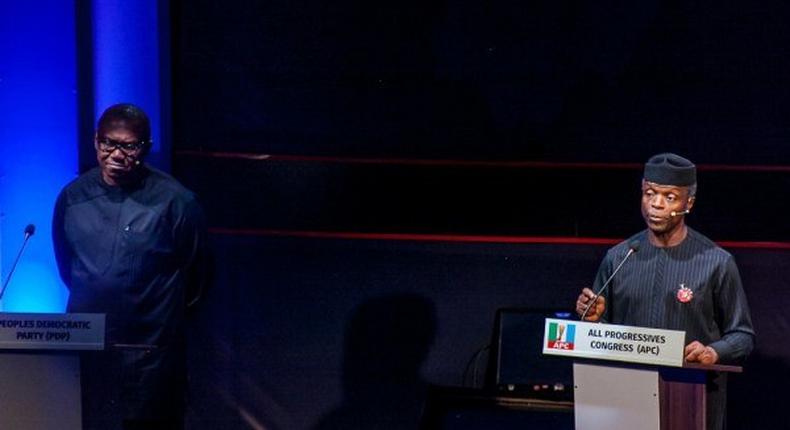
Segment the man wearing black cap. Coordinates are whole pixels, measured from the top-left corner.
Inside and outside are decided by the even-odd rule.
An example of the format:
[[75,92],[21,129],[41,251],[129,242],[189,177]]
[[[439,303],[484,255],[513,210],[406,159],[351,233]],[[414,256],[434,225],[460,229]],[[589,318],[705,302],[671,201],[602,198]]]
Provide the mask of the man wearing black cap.
[[[686,331],[685,361],[705,364],[742,362],[753,349],[754,334],[748,306],[737,267],[731,254],[685,224],[685,216],[694,208],[696,191],[696,167],[688,160],[675,154],[666,153],[651,157],[645,165],[642,187],[641,212],[648,228],[608,250],[598,272],[593,289],[584,288],[576,303],[577,313],[588,321],[604,320],[610,323]],[[724,428],[726,397],[726,378],[718,374],[708,385],[708,429]],[[636,242],[640,248],[611,280],[608,292],[596,297],[594,292],[599,290]]]

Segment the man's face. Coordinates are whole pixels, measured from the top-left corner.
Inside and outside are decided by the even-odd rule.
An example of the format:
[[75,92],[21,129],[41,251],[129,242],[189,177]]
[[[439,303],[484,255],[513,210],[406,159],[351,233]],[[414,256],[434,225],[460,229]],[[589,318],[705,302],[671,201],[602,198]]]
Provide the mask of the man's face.
[[660,234],[672,231],[683,222],[683,215],[671,216],[671,212],[680,212],[691,209],[694,202],[694,198],[689,196],[689,187],[683,187],[657,184],[646,181],[642,181],[642,193],[641,208],[642,214],[648,228],[656,234]]
[[97,153],[97,158],[104,180],[110,185],[117,185],[122,184],[129,180],[142,161],[144,153],[144,147],[136,135],[129,130],[122,128],[115,128],[95,137],[95,146]]

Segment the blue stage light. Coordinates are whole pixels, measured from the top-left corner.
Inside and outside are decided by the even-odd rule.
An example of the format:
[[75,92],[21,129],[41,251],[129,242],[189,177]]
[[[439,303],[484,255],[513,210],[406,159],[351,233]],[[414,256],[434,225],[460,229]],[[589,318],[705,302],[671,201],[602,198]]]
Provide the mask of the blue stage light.
[[95,119],[109,106],[123,101],[139,105],[148,115],[151,121],[153,145],[147,161],[163,170],[170,170],[169,139],[166,127],[169,117],[167,113],[169,102],[168,94],[169,84],[169,43],[167,19],[162,15],[167,13],[167,1],[151,0],[93,0],[92,5],[92,17],[94,104]]
[[33,2],[6,2],[0,17],[0,96],[0,233],[3,280],[9,271],[24,236],[25,225],[32,223],[37,226],[37,233],[32,238],[0,305],[4,311],[58,312],[64,310],[67,293],[57,274],[51,240],[51,217],[55,199],[62,186],[77,175],[77,123],[75,5],[73,1],[50,0]]
[[37,234],[32,238],[0,305],[0,310],[22,312],[57,312],[64,311],[68,293],[58,276],[51,239],[51,217],[57,193],[78,174],[78,112],[94,112],[97,117],[108,105],[129,101],[142,107],[151,118],[154,146],[148,160],[159,168],[169,169],[169,137],[165,126],[169,121],[169,76],[167,16],[168,2],[153,0],[93,0],[89,4],[91,18],[92,68],[90,79],[93,83],[93,100],[85,101],[89,109],[78,109],[76,5],[74,0],[48,0],[33,2],[7,2],[0,17],[0,108],[0,264],[4,279],[22,242],[24,227],[31,222],[37,226]]

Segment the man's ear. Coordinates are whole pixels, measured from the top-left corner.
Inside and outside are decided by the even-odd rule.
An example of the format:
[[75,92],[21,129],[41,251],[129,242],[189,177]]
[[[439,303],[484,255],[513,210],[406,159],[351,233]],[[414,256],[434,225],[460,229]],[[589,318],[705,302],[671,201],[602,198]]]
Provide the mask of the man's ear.
[[149,138],[143,148],[143,150],[138,158],[141,160],[144,160],[150,152],[151,149],[153,145],[153,140]]
[[686,210],[691,211],[693,207],[696,200],[696,197],[694,196],[690,196],[688,199],[686,207]]

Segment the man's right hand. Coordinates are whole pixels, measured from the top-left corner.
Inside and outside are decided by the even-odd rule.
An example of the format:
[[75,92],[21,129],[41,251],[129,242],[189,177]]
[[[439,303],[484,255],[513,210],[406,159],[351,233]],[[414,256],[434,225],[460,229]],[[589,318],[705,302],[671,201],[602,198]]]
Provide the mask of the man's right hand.
[[[604,296],[598,296],[594,304],[592,304],[585,318],[585,321],[595,322],[599,320],[605,312],[606,306],[606,301]],[[584,288],[578,298],[576,304],[576,311],[578,316],[581,317],[584,313],[589,303],[596,297],[594,292],[588,288]]]

